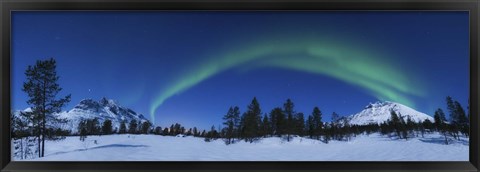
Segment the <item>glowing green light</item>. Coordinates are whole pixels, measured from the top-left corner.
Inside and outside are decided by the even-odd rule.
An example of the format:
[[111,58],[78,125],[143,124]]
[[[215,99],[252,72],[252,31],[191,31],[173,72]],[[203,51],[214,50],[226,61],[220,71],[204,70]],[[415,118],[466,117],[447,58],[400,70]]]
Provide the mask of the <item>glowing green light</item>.
[[226,53],[220,56],[216,56],[205,63],[186,73],[168,86],[156,98],[152,103],[150,107],[151,120],[154,121],[156,109],[166,100],[176,94],[180,93],[213,76],[216,74],[231,68],[255,61],[255,67],[270,66],[295,70],[324,75],[332,77],[353,85],[359,86],[368,91],[367,92],[381,100],[386,100],[395,101],[413,107],[414,103],[406,95],[424,96],[424,91],[420,87],[409,85],[412,84],[406,76],[392,64],[385,61],[389,57],[378,57],[373,50],[367,51],[346,44],[310,38],[302,40],[278,40],[262,42],[246,47],[241,47],[241,50]]

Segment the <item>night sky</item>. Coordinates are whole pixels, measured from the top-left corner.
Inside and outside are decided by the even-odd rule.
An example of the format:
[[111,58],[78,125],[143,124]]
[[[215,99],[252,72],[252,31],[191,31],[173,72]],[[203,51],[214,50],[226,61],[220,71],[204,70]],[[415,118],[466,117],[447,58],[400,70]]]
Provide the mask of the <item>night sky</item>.
[[178,122],[187,127],[196,126],[206,130],[212,125],[221,125],[221,119],[230,106],[238,105],[243,113],[255,95],[264,113],[268,113],[274,107],[282,106],[287,98],[291,98],[295,104],[295,110],[309,116],[314,106],[318,106],[324,114],[324,121],[329,121],[331,112],[348,115],[361,111],[368,103],[382,100],[398,102],[430,115],[439,107],[445,109],[445,96],[450,95],[466,108],[468,99],[469,67],[469,57],[468,12],[372,12],[224,12],[220,11],[176,12],[171,11],[155,12],[25,12],[12,12],[12,109],[26,109],[27,96],[21,89],[25,79],[24,70],[38,60],[52,57],[57,60],[57,69],[63,89],[59,96],[72,93],[72,100],[64,110],[69,110],[81,100],[87,98],[98,100],[103,97],[114,99],[120,104],[144,115],[162,127]]

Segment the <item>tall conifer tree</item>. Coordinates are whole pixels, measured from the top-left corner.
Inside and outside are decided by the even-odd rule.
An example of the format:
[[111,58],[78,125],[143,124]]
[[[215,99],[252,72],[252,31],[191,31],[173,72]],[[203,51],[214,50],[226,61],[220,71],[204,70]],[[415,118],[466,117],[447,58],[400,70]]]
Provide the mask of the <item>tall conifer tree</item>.
[[33,66],[28,66],[25,72],[26,78],[26,82],[24,82],[22,90],[27,94],[29,98],[27,102],[32,108],[31,116],[30,118],[35,130],[35,133],[38,139],[39,157],[44,157],[45,151],[45,143],[47,128],[47,119],[49,123],[65,123],[66,121],[61,119],[55,118],[52,114],[60,112],[62,107],[72,99],[70,95],[57,99],[57,95],[62,89],[58,83],[59,77],[56,70],[56,61],[52,58],[44,61],[40,60]]

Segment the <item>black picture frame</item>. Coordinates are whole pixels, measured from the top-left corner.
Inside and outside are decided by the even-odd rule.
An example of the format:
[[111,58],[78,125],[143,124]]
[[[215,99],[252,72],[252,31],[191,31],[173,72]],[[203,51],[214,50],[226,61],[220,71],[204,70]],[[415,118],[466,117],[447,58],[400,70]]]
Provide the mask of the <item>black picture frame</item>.
[[[222,0],[93,0],[38,0],[34,1],[18,0],[4,0],[0,2],[1,26],[0,30],[1,34],[1,67],[0,88],[1,92],[0,107],[1,112],[0,121],[0,171],[118,171],[122,170],[129,171],[183,170],[293,170],[359,170],[366,171],[377,170],[400,171],[406,170],[411,171],[429,170],[434,171],[446,170],[453,171],[476,171],[480,170],[479,149],[479,120],[478,116],[480,107],[479,96],[479,48],[479,14],[480,2],[476,0],[395,0],[391,1],[383,0]],[[324,162],[235,162],[228,161],[222,162],[149,162],[49,162],[11,162],[10,129],[10,72],[10,12],[17,10],[159,10],[468,10],[470,14],[470,112],[475,115],[470,115],[471,127],[469,161],[465,162],[373,162],[356,161]]]

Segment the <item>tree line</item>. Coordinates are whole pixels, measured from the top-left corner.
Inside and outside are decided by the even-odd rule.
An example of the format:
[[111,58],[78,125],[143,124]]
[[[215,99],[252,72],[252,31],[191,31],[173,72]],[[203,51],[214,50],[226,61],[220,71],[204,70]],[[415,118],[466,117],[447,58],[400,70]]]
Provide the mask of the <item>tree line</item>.
[[423,121],[415,121],[405,114],[398,114],[392,110],[390,119],[383,123],[379,124],[357,125],[351,125],[347,119],[334,112],[332,113],[330,122],[323,122],[322,119],[323,114],[318,107],[314,107],[311,113],[305,118],[304,113],[295,111],[294,104],[291,99],[287,99],[282,107],[275,107],[268,113],[262,113],[259,102],[255,97],[247,107],[246,111],[242,114],[238,106],[231,106],[223,117],[223,128],[216,130],[213,126],[206,136],[206,141],[219,138],[223,138],[226,144],[231,144],[243,140],[247,142],[253,142],[262,138],[275,136],[280,137],[290,142],[293,136],[304,137],[320,140],[327,143],[331,140],[347,141],[356,136],[362,134],[368,134],[376,132],[400,139],[407,139],[417,137],[423,137],[425,133],[439,132],[445,137],[445,144],[448,144],[448,137],[452,137],[459,140],[461,134],[465,137],[469,137],[469,117],[459,102],[454,100],[448,95],[446,102],[450,120],[447,120],[441,108],[437,109],[434,116],[434,121],[427,120]]
[[468,138],[469,136],[469,118],[467,114],[461,105],[458,101],[454,101],[450,96],[447,96],[446,99],[447,108],[449,113],[450,120],[447,120],[446,116],[443,110],[440,108],[437,109],[434,114],[434,120],[433,122],[427,119],[425,121],[416,123],[409,118],[405,121],[401,114],[396,114],[393,110],[391,113],[391,118],[385,122],[380,125],[380,132],[384,135],[389,135],[393,133],[400,139],[407,139],[413,137],[418,136],[420,132],[422,138],[424,133],[429,133],[436,132],[441,133],[444,137],[444,143],[448,145],[449,144],[448,137],[452,137],[455,139],[459,140],[461,135]]
[[151,129],[152,125],[149,121],[138,121],[134,119],[129,122],[128,127],[128,131],[126,125],[128,124],[125,120],[121,122],[119,128],[117,127],[114,128],[112,124],[112,120],[108,119],[104,120],[100,125],[99,118],[89,119],[80,121],[77,128],[78,134],[80,136],[80,140],[84,140],[88,135],[99,135],[122,134],[127,134],[125,133],[134,134],[147,134],[151,133]]
[[178,123],[173,124],[169,127],[163,128],[159,126],[154,127],[149,121],[138,121],[134,119],[129,122],[125,120],[120,123],[119,128],[112,126],[112,120],[107,119],[101,123],[98,118],[88,119],[80,121],[77,128],[78,133],[74,134],[66,134],[71,135],[80,136],[80,140],[84,141],[88,135],[99,135],[122,134],[150,134],[166,136],[176,136],[180,134],[186,136],[203,137],[207,138],[210,136],[215,136],[218,134],[215,134],[216,130],[215,128],[207,132],[206,130],[201,131],[196,128],[198,127],[189,128],[188,131],[185,127]]

